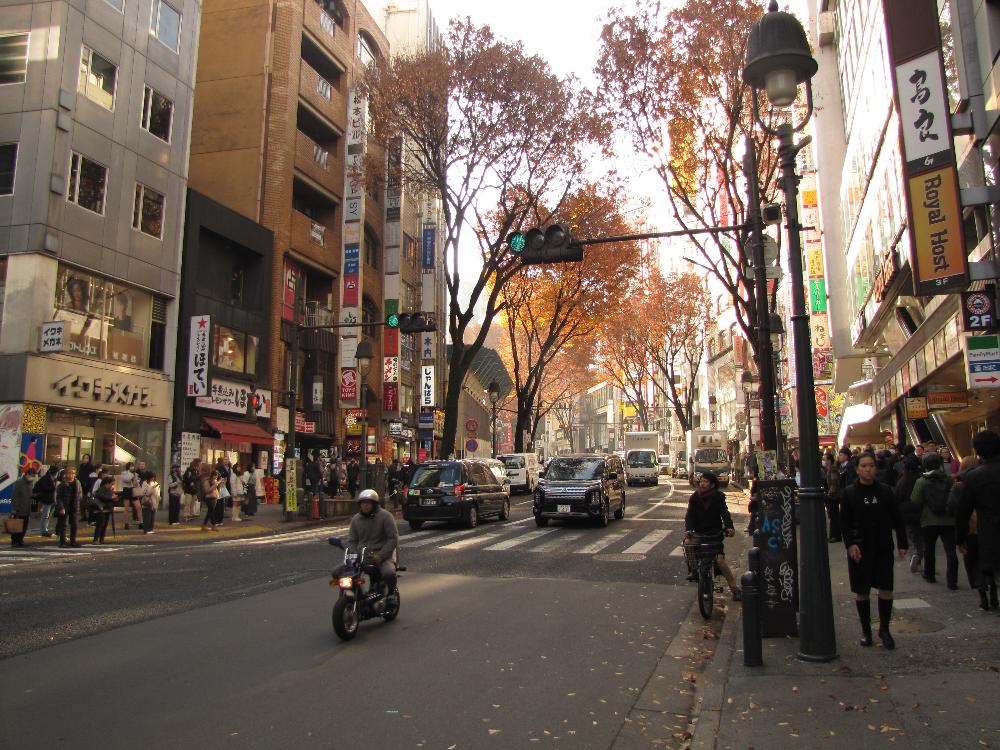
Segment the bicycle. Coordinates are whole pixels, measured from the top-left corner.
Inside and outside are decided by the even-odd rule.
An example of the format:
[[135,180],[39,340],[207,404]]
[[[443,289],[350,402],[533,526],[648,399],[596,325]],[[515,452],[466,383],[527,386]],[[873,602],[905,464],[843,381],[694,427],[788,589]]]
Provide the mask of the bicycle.
[[724,533],[717,534],[699,535],[690,530],[686,533],[693,541],[684,545],[686,555],[688,563],[692,570],[697,570],[698,592],[698,601],[699,609],[704,619],[710,620],[714,606],[714,594],[723,590],[721,586],[716,587],[714,582],[716,557],[723,552],[723,543]]

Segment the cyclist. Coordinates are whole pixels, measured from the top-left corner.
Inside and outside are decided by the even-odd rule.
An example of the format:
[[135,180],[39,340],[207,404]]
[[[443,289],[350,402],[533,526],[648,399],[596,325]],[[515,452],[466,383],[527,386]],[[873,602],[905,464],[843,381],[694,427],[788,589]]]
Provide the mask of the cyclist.
[[[696,490],[690,497],[685,517],[685,527],[687,531],[683,544],[687,546],[698,544],[700,537],[724,534],[727,538],[735,535],[734,525],[726,504],[725,495],[718,489],[719,479],[713,472],[702,472],[699,477]],[[720,539],[720,553],[716,556],[715,563],[730,587],[733,601],[740,601],[742,592],[738,586],[734,575],[725,558]],[[697,581],[697,569],[692,567],[689,561],[689,580]],[[690,561],[693,556],[689,554],[686,558]]]

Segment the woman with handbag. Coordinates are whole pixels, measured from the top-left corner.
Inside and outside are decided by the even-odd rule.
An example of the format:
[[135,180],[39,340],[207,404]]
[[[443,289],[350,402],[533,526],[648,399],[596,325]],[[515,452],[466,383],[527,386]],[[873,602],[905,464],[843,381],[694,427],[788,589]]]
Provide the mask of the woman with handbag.
[[[66,468],[58,486],[55,508],[57,519],[56,532],[59,537],[59,547],[81,547],[77,540],[79,510],[84,494],[82,486],[76,475],[76,469],[71,466]],[[66,543],[66,529],[68,523],[70,534],[70,542]]]
[[160,488],[154,472],[150,471],[143,476],[140,486],[140,500],[142,508],[143,528],[144,534],[154,534],[155,514],[160,504],[161,498]]
[[10,515],[5,521],[5,530],[11,535],[11,547],[25,547],[24,540],[31,510],[32,498],[32,486],[36,479],[38,470],[36,466],[29,464],[24,473],[13,483]]
[[95,516],[96,522],[93,540],[93,544],[104,544],[107,527],[115,506],[115,496],[113,488],[114,477],[106,473],[101,479],[99,487],[92,494],[93,499],[96,503],[95,510]]
[[206,514],[202,526],[202,531],[207,531],[210,527],[212,531],[217,531],[217,526],[215,522],[216,507],[220,500],[220,487],[222,487],[224,481],[218,471],[212,471],[203,481],[203,491],[206,508]]

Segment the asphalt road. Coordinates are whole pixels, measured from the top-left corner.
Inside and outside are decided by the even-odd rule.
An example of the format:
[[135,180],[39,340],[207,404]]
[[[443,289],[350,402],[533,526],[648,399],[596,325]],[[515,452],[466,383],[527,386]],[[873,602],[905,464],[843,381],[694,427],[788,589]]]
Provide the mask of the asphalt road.
[[[70,561],[0,570],[1,652],[5,686],[0,734],[14,746],[176,747],[187,741],[206,747],[325,747],[373,742],[386,747],[612,747],[636,701],[689,612],[694,595],[679,551],[687,486],[629,489],[627,517],[604,529],[560,522],[538,530],[531,519],[529,498],[516,496],[509,522],[486,521],[473,531],[431,525],[416,533],[401,527],[402,557],[409,570],[401,578],[402,610],[396,622],[367,621],[354,641],[342,644],[331,631],[328,571],[339,562],[339,552],[323,542],[329,530],[312,530],[256,539],[214,541],[166,548],[124,547]],[[744,540],[731,553],[742,556]]]

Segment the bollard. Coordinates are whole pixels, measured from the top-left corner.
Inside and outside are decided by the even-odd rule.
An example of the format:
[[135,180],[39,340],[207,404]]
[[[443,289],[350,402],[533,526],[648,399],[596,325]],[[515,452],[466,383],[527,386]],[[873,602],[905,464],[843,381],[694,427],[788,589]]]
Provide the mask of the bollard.
[[316,521],[320,519],[319,510],[319,506],[318,493],[313,493],[312,496],[311,507],[310,520]]
[[744,655],[744,664],[751,667],[763,665],[762,654],[762,643],[760,613],[760,602],[758,580],[757,574],[751,569],[741,576],[742,596],[742,616]]

